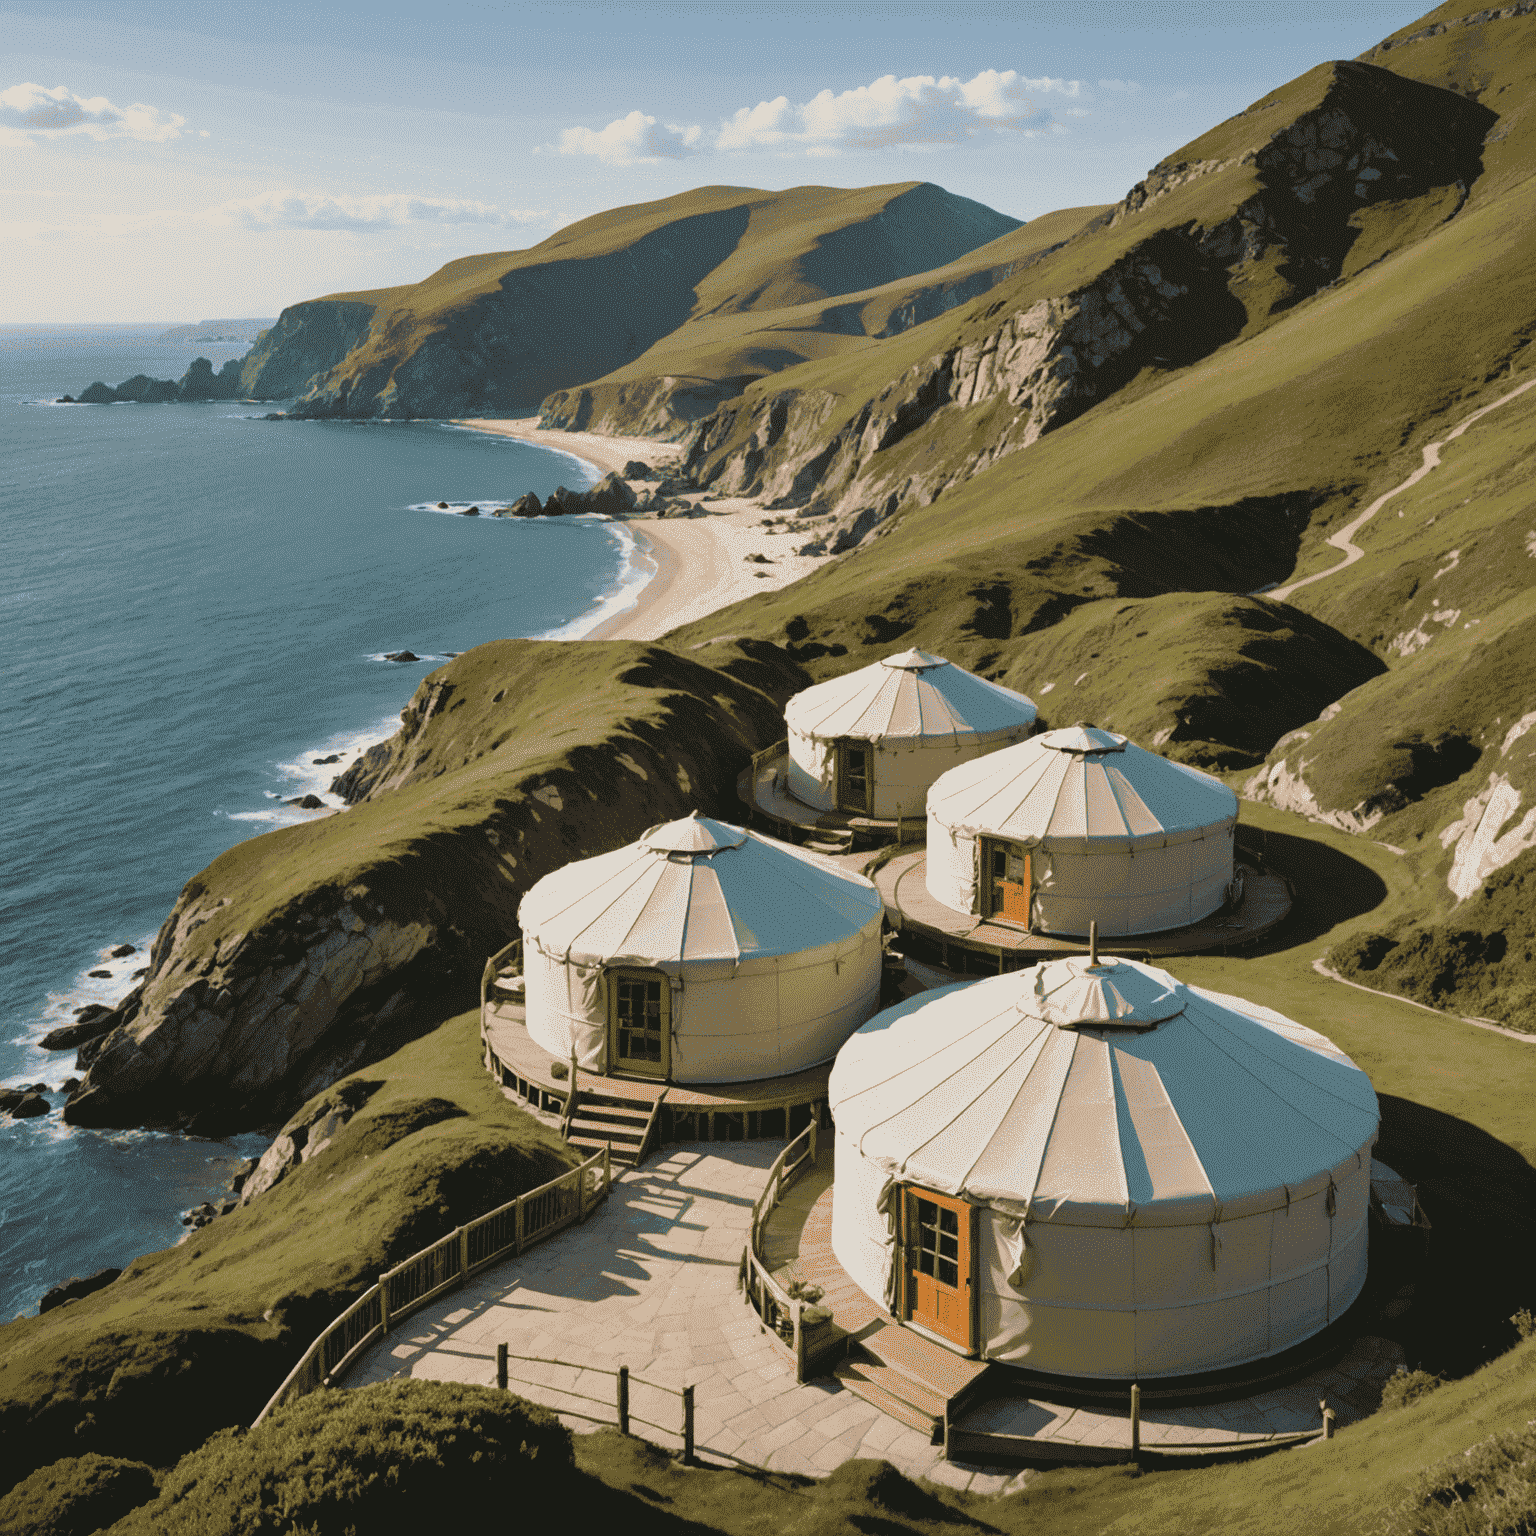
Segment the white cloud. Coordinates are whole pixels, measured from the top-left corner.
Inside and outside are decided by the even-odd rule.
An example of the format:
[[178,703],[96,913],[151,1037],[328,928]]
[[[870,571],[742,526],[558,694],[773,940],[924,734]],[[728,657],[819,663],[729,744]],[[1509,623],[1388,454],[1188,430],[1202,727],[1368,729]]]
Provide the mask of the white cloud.
[[84,134],[100,142],[119,137],[149,143],[165,142],[180,137],[186,127],[186,118],[140,102],[119,108],[104,97],[80,97],[62,85],[50,90],[34,83],[22,83],[0,92],[0,143],[15,146],[33,146],[39,138],[50,140],[73,134]]
[[1051,77],[1029,78],[1012,71],[985,70],[966,81],[946,76],[882,77],[872,83],[835,94],[827,88],[806,103],[794,104],[784,95],[739,109],[712,133],[699,126],[662,125],[637,109],[599,131],[576,127],[561,134],[560,153],[594,155],[614,165],[707,152],[765,151],[825,157],[843,151],[962,143],[984,131],[1036,133],[1055,126],[1050,111],[1037,103],[1040,97],[1078,98],[1082,82]]
[[600,131],[579,127],[562,131],[559,146],[559,153],[591,155],[613,165],[627,165],[639,162],[653,162],[663,158],[678,159],[698,153],[702,146],[703,130],[698,126],[666,125],[635,109],[625,117],[612,122]]
[[1112,79],[1100,79],[1097,84],[1101,90],[1116,93],[1137,93],[1140,89],[1139,83],[1117,78]]
[[391,194],[355,197],[276,190],[249,199],[231,200],[210,211],[217,222],[232,222],[254,231],[299,230],[367,232],[398,228],[415,223],[504,227],[544,221],[551,217],[546,210],[509,209],[482,202]]

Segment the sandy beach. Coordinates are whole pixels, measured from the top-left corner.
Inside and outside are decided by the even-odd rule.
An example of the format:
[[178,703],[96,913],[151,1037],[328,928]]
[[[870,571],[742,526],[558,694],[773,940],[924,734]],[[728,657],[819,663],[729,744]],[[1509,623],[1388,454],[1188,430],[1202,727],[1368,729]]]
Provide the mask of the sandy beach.
[[[766,522],[773,518],[756,499],[695,496],[684,498],[708,506],[703,516],[660,519],[637,516],[625,520],[655,567],[655,574],[638,593],[633,606],[614,615],[583,638],[649,640],[758,593],[782,588],[810,573],[833,557],[796,555],[793,550],[814,538],[814,524]],[[575,456],[604,472],[621,472],[628,461],[638,460],[658,469],[677,459],[679,445],[648,439],[540,429],[535,418],[503,420],[463,419],[456,425],[517,438]]]

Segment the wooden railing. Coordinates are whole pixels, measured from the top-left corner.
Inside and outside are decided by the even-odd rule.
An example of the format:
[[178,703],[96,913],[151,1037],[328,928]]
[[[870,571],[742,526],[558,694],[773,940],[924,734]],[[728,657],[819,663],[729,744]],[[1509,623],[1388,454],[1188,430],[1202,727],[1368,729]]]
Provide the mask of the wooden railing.
[[279,1405],[338,1380],[362,1353],[406,1316],[490,1265],[522,1251],[586,1217],[608,1193],[612,1183],[610,1154],[607,1147],[577,1167],[468,1223],[381,1275],[376,1283],[338,1316],[311,1344],[255,1420],[255,1428]]
[[[683,1459],[690,1464],[694,1459],[695,1431],[695,1389],[692,1384],[678,1388],[633,1375],[627,1365],[612,1369],[549,1358],[510,1354],[506,1344],[497,1344],[497,1387],[506,1391],[511,1380],[542,1387],[546,1384],[530,1378],[516,1378],[510,1372],[509,1361],[545,1364],[585,1374],[605,1375],[616,1379],[612,1417],[587,1413],[563,1406],[555,1411],[565,1416],[587,1419],[599,1423],[615,1423],[623,1435],[631,1434],[631,1424],[640,1424],[663,1433],[677,1433],[683,1441]],[[633,1412],[630,1403],[631,1383],[678,1397],[681,1403],[681,1422],[678,1431]],[[580,1391],[573,1385],[557,1389],[560,1395],[602,1406],[608,1401]]]
[[789,1295],[770,1273],[762,1253],[762,1241],[770,1215],[786,1191],[807,1167],[814,1167],[818,1149],[819,1115],[814,1115],[810,1124],[788,1144],[770,1169],[764,1187],[753,1207],[748,1245],[743,1249],[737,1281],[771,1337],[795,1362],[797,1382],[803,1383],[820,1374],[823,1365],[846,1349],[846,1337],[828,1318],[818,1321],[806,1319],[806,1303]]
[[514,958],[520,963],[522,959],[523,941],[520,934],[488,959],[483,969],[480,990],[480,1000],[482,1012],[486,1004],[490,990],[505,961]]
[[639,1147],[635,1155],[634,1164],[637,1168],[642,1165],[651,1152],[659,1146],[662,1108],[668,1090],[664,1087],[654,1100]]
[[757,775],[763,765],[776,756],[787,753],[788,747],[788,740],[787,736],[778,740],[769,746],[753,754],[751,761],[753,783],[755,784]]

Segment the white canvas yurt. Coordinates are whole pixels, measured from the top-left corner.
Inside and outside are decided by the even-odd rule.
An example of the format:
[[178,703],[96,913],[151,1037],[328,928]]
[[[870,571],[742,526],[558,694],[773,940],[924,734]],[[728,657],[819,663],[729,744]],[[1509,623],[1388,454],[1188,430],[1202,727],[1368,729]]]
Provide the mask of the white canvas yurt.
[[1366,1272],[1371,1154],[1380,1118],[1370,1079],[1326,1038],[1261,1006],[1180,983],[1161,970],[1123,960],[1070,959],[928,994],[876,1015],[842,1047],[830,1079],[830,1106],[837,1126],[832,1249],[853,1280],[899,1318],[962,1352],[1058,1375],[1116,1379],[1178,1376],[1240,1365],[1296,1345],[1341,1316],[1361,1292]]
[[826,1061],[879,1004],[883,905],[873,883],[780,842],[698,814],[653,828],[635,842],[610,853],[569,864],[537,881],[521,902],[528,1036],[561,1059],[574,1052],[588,1071],[634,1073],[685,1083],[746,1081],[795,1072]]
[[1239,805],[1233,791],[1212,776],[1142,749],[1123,736],[1086,725],[1050,731],[947,772],[935,782],[927,798],[926,886],[934,899],[956,911],[1016,923],[1042,934],[1086,935],[1095,919],[1103,937],[1157,933],[1196,922],[1223,907],[1234,878],[1234,835]]
[[789,751],[788,790],[795,798],[816,809],[845,811],[885,820],[921,815],[929,787],[945,770],[1029,736],[1037,719],[1036,705],[1024,695],[981,678],[938,657],[913,648],[793,695],[785,709]]

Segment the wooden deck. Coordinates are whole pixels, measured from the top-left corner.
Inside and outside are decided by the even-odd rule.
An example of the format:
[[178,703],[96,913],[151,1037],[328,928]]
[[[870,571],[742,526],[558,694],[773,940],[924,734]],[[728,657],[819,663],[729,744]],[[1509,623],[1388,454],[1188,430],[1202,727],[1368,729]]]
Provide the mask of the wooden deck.
[[[934,899],[926,887],[926,847],[920,847],[897,853],[872,873],[892,925],[907,939],[914,937],[937,949],[939,962],[956,970],[1002,971],[1030,965],[1055,955],[1085,953],[1088,939],[1033,934],[1014,926],[955,911]],[[1235,911],[1222,911],[1196,924],[1156,934],[1101,941],[1104,951],[1133,958],[1153,957],[1241,948],[1253,943],[1280,923],[1290,912],[1291,894],[1287,882],[1278,874],[1243,864],[1245,898]]]
[[[656,1079],[594,1073],[577,1068],[578,1102],[607,1101],[649,1112],[661,1097],[660,1138],[662,1142],[736,1140],[793,1136],[813,1117],[824,1118],[831,1062],[796,1074],[749,1082],[684,1086]],[[482,1008],[481,1024],[486,1066],[499,1082],[536,1109],[558,1114],[564,1107],[571,1083],[568,1076],[555,1076],[557,1064],[569,1073],[569,1062],[553,1056],[528,1037],[525,1006],[491,997]]]
[[833,1162],[829,1148],[771,1221],[767,1236],[769,1261],[777,1261],[775,1279],[821,1285],[835,1324],[850,1335],[848,1360],[836,1372],[840,1384],[904,1423],[944,1438],[951,1459],[1008,1464],[1100,1464],[1171,1457],[1176,1463],[1246,1456],[1316,1439],[1322,1427],[1317,1403],[1326,1398],[1342,1426],[1376,1411],[1383,1383],[1404,1360],[1400,1346],[1363,1331],[1375,1318],[1368,1301],[1301,1346],[1246,1367],[1142,1384],[1143,1410],[1139,1452],[1132,1452],[1128,1383],[1047,1377],[1016,1366],[967,1359],[902,1326],[854,1284],[831,1250]]
[[787,788],[788,743],[782,743],[755,756],[753,763],[738,776],[737,795],[755,817],[770,824],[775,834],[791,841],[824,839],[871,847],[899,840],[904,826],[909,833],[921,828],[925,818],[879,819],[837,810],[817,810],[794,797]]

